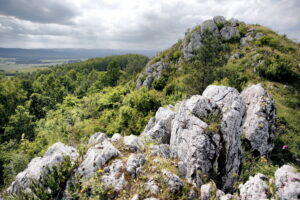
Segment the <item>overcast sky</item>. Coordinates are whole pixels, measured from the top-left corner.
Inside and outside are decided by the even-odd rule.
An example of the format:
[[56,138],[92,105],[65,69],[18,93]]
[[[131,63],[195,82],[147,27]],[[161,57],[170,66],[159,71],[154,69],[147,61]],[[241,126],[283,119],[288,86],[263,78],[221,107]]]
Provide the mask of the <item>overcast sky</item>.
[[203,21],[217,15],[222,15],[228,19],[233,17],[248,23],[252,23],[264,25],[270,27],[281,34],[287,34],[289,38],[300,40],[300,0],[0,0],[0,47],[39,48],[98,48],[121,49],[143,49],[160,50],[168,47],[184,36],[186,29],[201,23]]

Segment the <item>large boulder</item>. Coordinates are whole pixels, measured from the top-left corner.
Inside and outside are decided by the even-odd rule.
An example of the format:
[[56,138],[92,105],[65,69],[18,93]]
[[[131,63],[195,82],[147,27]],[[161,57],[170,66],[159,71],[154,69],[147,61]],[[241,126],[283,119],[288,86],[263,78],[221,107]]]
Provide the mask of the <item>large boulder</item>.
[[222,118],[220,126],[220,134],[219,134],[221,146],[220,149],[220,153],[218,156],[218,172],[220,173],[222,185],[222,189],[226,191],[231,189],[233,184],[235,180],[234,175],[238,173],[241,160],[242,156],[241,148],[240,135],[240,128],[242,124],[242,120],[245,112],[245,105],[239,93],[236,89],[224,86],[214,86],[212,85],[207,87],[205,91],[203,92],[203,96],[215,102],[222,113]]
[[293,200],[300,199],[300,172],[295,168],[291,166],[287,165],[283,165],[282,167],[278,169],[275,173],[275,183],[277,190],[277,194],[281,200]]
[[167,106],[166,108],[160,107],[162,108],[159,108],[155,115],[149,122],[145,128],[144,133],[143,131],[142,136],[144,136],[148,139],[153,140],[160,144],[162,144],[169,143],[171,134],[171,123],[175,116],[174,106]]
[[254,177],[250,176],[249,180],[244,184],[239,186],[241,200],[251,200],[264,199],[268,199],[268,194],[269,188],[268,183],[268,179],[265,175],[258,173],[260,174],[256,174]]
[[189,35],[189,37],[184,39],[183,44],[184,47],[183,50],[184,57],[187,59],[189,59],[194,56],[196,50],[202,46],[201,39],[202,39],[201,34],[201,29],[197,27],[190,33],[188,33]]
[[207,31],[211,32],[216,35],[219,35],[219,31],[217,26],[214,21],[215,20],[204,20],[206,21],[202,22],[201,27],[201,32],[202,34]]
[[29,188],[31,183],[32,183],[32,179],[38,181],[42,181],[43,175],[44,174],[48,172],[47,168],[50,169],[54,166],[58,165],[64,161],[65,157],[69,156],[71,161],[75,161],[79,155],[77,151],[74,147],[68,146],[60,142],[57,142],[50,147],[44,155],[43,157],[39,157],[32,159],[25,170],[21,172],[16,176],[15,180],[8,189],[8,193],[13,195],[18,194],[22,191],[25,190],[29,192],[31,192]]
[[111,159],[117,157],[121,156],[121,154],[118,149],[117,149],[107,140],[105,140],[101,143],[99,143],[92,147],[88,149],[87,153],[85,154],[83,162],[82,162],[76,170],[76,174],[80,175],[80,177],[87,177],[91,176],[96,173],[99,168],[103,167],[106,162]]
[[258,85],[253,85],[245,89],[241,94],[242,98],[245,103],[247,108],[245,118],[244,118],[242,134],[250,143],[252,148],[252,151],[256,151],[260,153],[260,155],[265,155],[269,153],[273,149],[274,145],[273,141],[275,128],[274,126],[275,122],[275,109],[273,101],[271,98],[261,85],[262,84],[256,84]]
[[226,24],[220,31],[220,33],[223,39],[226,41],[236,38],[239,38],[240,36],[239,32],[237,28],[238,27],[233,26],[230,24]]

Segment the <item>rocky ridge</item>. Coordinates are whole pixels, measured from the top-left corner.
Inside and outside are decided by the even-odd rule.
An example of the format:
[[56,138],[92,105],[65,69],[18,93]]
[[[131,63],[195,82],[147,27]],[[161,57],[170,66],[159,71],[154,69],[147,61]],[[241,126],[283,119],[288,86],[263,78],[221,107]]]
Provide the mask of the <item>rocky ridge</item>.
[[[30,180],[42,181],[41,177],[45,175],[46,169],[60,164],[67,155],[73,163],[76,159],[80,163],[74,170],[73,175],[68,182],[75,181],[74,177],[78,177],[81,182],[100,174],[100,183],[116,192],[108,199],[115,199],[125,191],[134,192],[133,187],[143,188],[134,194],[130,193],[132,199],[159,199],[161,194],[166,190],[176,195],[181,194],[184,190],[188,190],[188,199],[249,199],[275,198],[284,199],[299,199],[300,193],[300,173],[292,166],[284,165],[275,172],[274,178],[259,174],[249,178],[247,182],[239,186],[239,190],[233,195],[234,190],[233,186],[236,180],[243,157],[241,146],[241,136],[249,142],[253,152],[257,151],[261,155],[266,155],[273,149],[273,130],[275,114],[273,101],[261,85],[257,84],[247,88],[240,94],[236,89],[224,86],[216,86],[212,85],[206,88],[202,95],[196,95],[173,106],[161,107],[149,122],[141,136],[123,136],[116,134],[110,139],[103,133],[96,133],[90,137],[88,144],[89,148],[84,156],[80,158],[75,148],[60,143],[56,143],[50,147],[43,157],[39,157],[32,160],[24,171],[18,174],[16,179],[6,191],[11,195],[17,195],[23,192],[30,192]],[[72,199],[67,188],[64,194],[64,199]]]

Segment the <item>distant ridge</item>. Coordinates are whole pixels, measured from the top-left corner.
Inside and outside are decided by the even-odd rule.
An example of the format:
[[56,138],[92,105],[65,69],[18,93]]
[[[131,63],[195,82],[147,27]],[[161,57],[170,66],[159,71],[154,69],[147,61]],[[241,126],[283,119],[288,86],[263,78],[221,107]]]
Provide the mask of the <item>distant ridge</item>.
[[151,58],[157,53],[153,50],[127,50],[119,49],[121,50],[115,49],[74,49],[70,48],[56,49],[33,49],[11,48],[0,48],[0,58],[15,58],[17,64],[28,64],[39,63],[38,61],[42,60],[53,59],[86,59],[96,57],[102,57],[114,55],[131,54],[141,54]]

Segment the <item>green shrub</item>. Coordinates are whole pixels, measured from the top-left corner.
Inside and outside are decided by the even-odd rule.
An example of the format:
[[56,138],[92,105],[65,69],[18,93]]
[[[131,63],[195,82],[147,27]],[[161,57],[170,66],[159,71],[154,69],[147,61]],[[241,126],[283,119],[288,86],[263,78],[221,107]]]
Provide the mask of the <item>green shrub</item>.
[[292,70],[292,66],[291,62],[287,59],[278,55],[273,55],[267,57],[262,64],[258,66],[257,71],[260,76],[267,79],[272,81],[287,82],[292,82],[294,79],[294,74]]
[[280,46],[279,41],[273,37],[268,35],[264,35],[266,36],[263,36],[259,38],[255,41],[255,44],[259,46],[263,46],[265,45],[275,48],[279,48]]
[[240,24],[238,27],[239,32],[241,37],[244,37],[247,32],[248,28],[245,24]]

